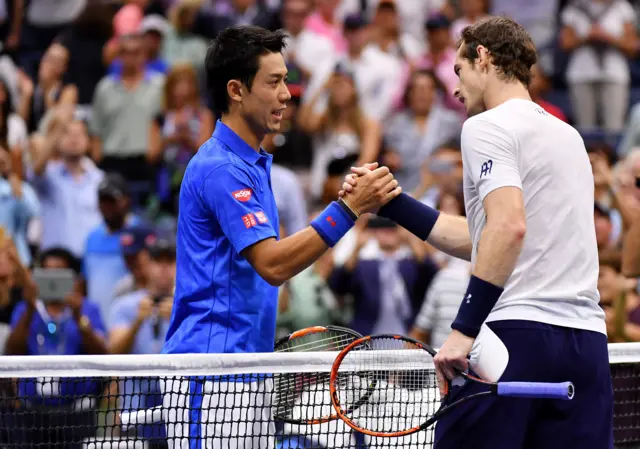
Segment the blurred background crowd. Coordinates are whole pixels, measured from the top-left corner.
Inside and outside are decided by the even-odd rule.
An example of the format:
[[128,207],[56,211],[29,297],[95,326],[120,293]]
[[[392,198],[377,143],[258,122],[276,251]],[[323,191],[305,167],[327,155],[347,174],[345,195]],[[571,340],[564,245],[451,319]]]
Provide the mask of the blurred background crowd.
[[[290,37],[285,55],[292,97],[279,133],[267,137],[262,146],[274,156],[272,181],[284,237],[301,229],[335,196],[349,167],[376,160],[391,168],[404,190],[420,200],[449,213],[464,214],[459,136],[465,117],[464,107],[452,96],[457,80],[453,70],[456,40],[464,27],[490,15],[506,15],[520,22],[531,34],[540,53],[530,90],[533,99],[553,115],[575,126],[584,137],[593,168],[596,198],[594,216],[601,263],[599,288],[612,342],[640,341],[640,187],[640,77],[639,2],[625,0],[23,0],[0,0],[0,349],[11,355],[159,353],[171,314],[175,261],[174,240],[180,183],[187,163],[216,127],[202,68],[208,42],[229,25],[252,24],[272,29],[284,28]],[[468,282],[471,265],[440,253],[384,219],[364,216],[336,247],[281,288],[278,334],[312,325],[341,324],[365,334],[385,332],[412,335],[437,347],[444,341]],[[42,291],[52,279],[68,289]],[[154,390],[153,386],[134,385],[130,388]]]

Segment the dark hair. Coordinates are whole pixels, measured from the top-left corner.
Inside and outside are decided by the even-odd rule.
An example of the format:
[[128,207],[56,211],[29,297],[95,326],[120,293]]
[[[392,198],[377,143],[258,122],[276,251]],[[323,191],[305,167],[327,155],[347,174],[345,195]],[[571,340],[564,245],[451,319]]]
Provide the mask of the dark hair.
[[8,136],[9,116],[14,112],[13,97],[11,92],[5,79],[0,76],[0,84],[1,88],[5,91],[5,96],[6,100],[4,104],[0,105],[0,144],[4,145],[8,145]]
[[508,80],[516,79],[528,87],[532,78],[531,68],[537,61],[537,54],[535,46],[530,36],[523,27],[513,20],[502,17],[492,17],[466,27],[462,30],[461,37],[457,44],[458,49],[464,43],[464,57],[473,64],[478,56],[477,48],[480,44],[488,49],[493,64],[504,78]]
[[77,258],[68,250],[64,248],[60,247],[53,247],[41,253],[39,258],[40,266],[45,266],[45,261],[49,258],[58,258],[64,260],[66,263],[68,268],[73,270],[76,274],[80,274],[81,270],[81,264],[78,258]]
[[87,39],[106,40],[110,39],[114,35],[113,25],[114,9],[110,6],[100,1],[90,0],[85,8],[82,12],[76,19],[71,27],[78,35]]
[[250,90],[254,79],[259,69],[259,60],[261,56],[271,53],[281,53],[286,46],[286,33],[282,30],[272,31],[256,26],[238,26],[227,28],[219,34],[207,50],[205,62],[205,68],[208,88],[212,96],[214,111],[218,116],[229,111],[227,85],[230,80],[238,80]]

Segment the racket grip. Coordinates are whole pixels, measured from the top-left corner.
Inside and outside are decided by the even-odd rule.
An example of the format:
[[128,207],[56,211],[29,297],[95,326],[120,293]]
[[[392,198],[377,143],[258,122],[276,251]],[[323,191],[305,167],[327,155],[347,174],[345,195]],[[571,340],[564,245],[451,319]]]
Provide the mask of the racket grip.
[[574,386],[571,382],[555,383],[529,382],[499,382],[497,385],[497,392],[498,396],[529,398],[545,398],[566,400],[570,400],[574,397],[575,390]]

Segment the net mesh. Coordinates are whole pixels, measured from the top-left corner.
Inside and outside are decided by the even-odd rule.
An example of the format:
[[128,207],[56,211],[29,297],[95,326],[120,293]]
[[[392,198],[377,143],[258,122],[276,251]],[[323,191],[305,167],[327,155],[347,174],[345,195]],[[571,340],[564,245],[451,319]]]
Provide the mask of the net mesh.
[[[433,429],[400,438],[376,438],[356,433],[339,419],[323,423],[300,425],[273,419],[273,410],[277,400],[276,381],[279,375],[297,376],[304,387],[294,402],[292,415],[321,416],[333,414],[326,375],[330,371],[336,354],[329,352],[316,353],[231,354],[219,355],[83,356],[2,357],[0,361],[0,448],[86,448],[90,449],[203,448],[274,448],[283,449],[306,448],[345,448],[362,449],[385,448],[420,449],[432,447]],[[616,445],[620,447],[638,447],[640,443],[640,344],[610,344],[610,358],[615,394],[614,424]],[[423,383],[410,389],[397,389],[398,394],[422,394],[426,407],[435,405],[438,396],[435,384]],[[372,410],[361,407],[367,418],[382,423],[391,416],[397,417],[397,410],[386,411],[378,405]],[[400,370],[398,361],[387,358],[376,370]],[[301,381],[310,376],[325,380],[310,384]],[[426,363],[418,363],[417,370],[430,369]],[[372,377],[380,383],[379,373]]]

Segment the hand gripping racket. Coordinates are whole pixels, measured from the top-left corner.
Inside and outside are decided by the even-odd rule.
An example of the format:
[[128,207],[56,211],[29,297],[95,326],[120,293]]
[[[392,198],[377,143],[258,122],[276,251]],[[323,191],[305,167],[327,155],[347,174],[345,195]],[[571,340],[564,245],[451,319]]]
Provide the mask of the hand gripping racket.
[[[569,400],[573,398],[574,388],[572,383],[504,382],[488,382],[466,373],[459,373],[464,380],[486,385],[486,390],[449,403],[450,380],[447,384],[447,393],[441,402],[433,359],[437,352],[427,345],[406,337],[394,335],[377,335],[364,337],[354,341],[342,350],[333,364],[330,379],[331,400],[338,417],[355,430],[374,437],[400,437],[424,430],[459,404],[484,396],[497,396]],[[365,377],[375,386],[368,396],[368,403],[359,406],[355,413],[353,399],[363,397],[353,390],[355,382],[345,382],[344,377],[353,376],[358,379]],[[360,351],[362,344],[371,350]]]
[[[328,389],[330,373],[326,372],[320,373],[286,373],[274,375],[273,415],[275,419],[292,424],[321,424],[338,418],[332,407]],[[350,329],[337,326],[316,326],[296,331],[278,340],[275,345],[275,352],[334,352],[337,356],[340,351],[356,340],[363,336]],[[359,346],[360,350],[369,348],[366,344]],[[367,397],[363,397],[359,403],[367,402]],[[347,380],[353,380],[350,376]]]

